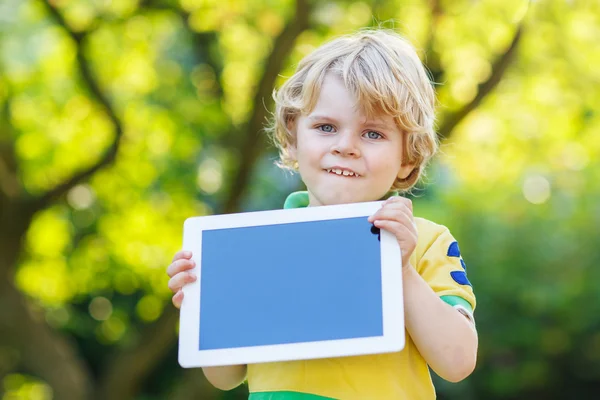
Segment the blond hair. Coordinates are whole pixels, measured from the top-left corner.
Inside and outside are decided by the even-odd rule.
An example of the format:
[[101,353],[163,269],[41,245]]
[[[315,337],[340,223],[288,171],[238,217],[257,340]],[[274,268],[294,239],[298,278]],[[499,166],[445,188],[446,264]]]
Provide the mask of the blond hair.
[[392,116],[405,135],[404,163],[414,164],[414,170],[404,179],[397,178],[390,190],[405,191],[414,186],[423,174],[425,166],[438,149],[438,140],[434,129],[435,115],[435,93],[426,71],[413,46],[405,39],[393,31],[382,29],[370,29],[339,37],[323,45],[301,60],[294,74],[273,95],[275,102],[274,118],[268,128],[279,151],[280,159],[278,164],[282,167],[297,170],[297,163],[290,155],[289,148],[295,144],[294,128],[298,116],[312,111],[319,97],[321,87],[327,73],[335,73],[343,80],[347,89],[353,94],[359,105],[367,115],[372,116],[383,113]]

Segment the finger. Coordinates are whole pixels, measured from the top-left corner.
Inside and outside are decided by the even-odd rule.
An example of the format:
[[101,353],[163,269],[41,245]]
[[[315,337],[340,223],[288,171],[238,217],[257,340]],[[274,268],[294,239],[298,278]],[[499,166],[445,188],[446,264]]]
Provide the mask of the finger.
[[192,257],[192,253],[191,251],[183,250],[179,250],[174,256],[172,260],[172,262],[173,262],[179,259],[189,259]]
[[169,280],[168,285],[169,289],[174,293],[178,291],[186,284],[194,282],[197,278],[195,274],[191,272],[180,272],[174,276]]
[[174,296],[173,294],[172,301],[173,305],[177,308],[180,309],[183,299],[184,295],[182,290],[179,290]]
[[408,208],[403,204],[399,203],[395,203],[386,206],[378,211],[369,218],[369,222],[373,222],[377,220],[394,220],[399,222],[404,221],[409,221],[412,226],[414,219],[412,214]]
[[398,204],[396,205],[392,205],[380,210],[373,216],[373,220],[382,219],[387,219],[400,221],[401,220],[408,220],[412,221],[413,217],[410,211],[407,207],[403,205]]
[[179,259],[168,266],[166,271],[168,276],[172,277],[178,273],[194,268],[196,264],[194,260],[183,259]]
[[[406,199],[402,199],[404,200],[388,201],[384,202],[381,207],[376,213],[386,209],[405,209],[411,212],[412,214],[412,210],[410,201]],[[403,201],[406,200],[408,201]]]
[[387,209],[391,208],[394,209],[398,209],[402,208],[408,210],[408,211],[412,211],[411,204],[408,200],[408,202],[404,201],[392,201],[394,202],[384,203],[380,210],[383,209]]
[[409,237],[417,237],[417,235],[410,225],[407,225],[401,222],[390,220],[378,220],[373,223],[377,228],[383,229],[395,235],[398,239],[402,241]]
[[395,236],[399,243],[408,243],[416,244],[418,237],[416,231],[399,222],[387,220],[379,220],[375,222],[375,226],[391,233]]
[[416,226],[410,221],[405,219],[398,221],[391,219],[379,219],[374,221],[374,226],[381,229],[384,229],[395,235],[399,241],[404,240],[407,234],[404,231],[408,232],[412,237],[418,237]]
[[413,207],[412,202],[410,199],[400,196],[393,196],[389,198],[384,202],[384,206],[387,204],[391,204],[396,203],[405,204],[411,212],[413,211]]
[[416,234],[407,229],[397,222],[391,221],[379,221],[378,224],[380,228],[395,235],[395,237],[398,242],[400,249],[402,260],[402,266],[410,265],[410,258],[415,250],[418,238]]
[[412,201],[409,199],[403,197],[399,197],[398,196],[390,198],[383,203],[383,208],[392,206],[396,206],[400,205],[405,207],[412,212]]

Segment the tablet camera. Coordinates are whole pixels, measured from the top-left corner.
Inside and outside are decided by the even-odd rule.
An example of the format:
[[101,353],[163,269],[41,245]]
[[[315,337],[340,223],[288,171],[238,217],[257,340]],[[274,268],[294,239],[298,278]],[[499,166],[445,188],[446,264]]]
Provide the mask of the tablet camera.
[[380,240],[380,228],[378,228],[373,225],[370,230],[372,234],[376,234],[378,238],[379,242]]

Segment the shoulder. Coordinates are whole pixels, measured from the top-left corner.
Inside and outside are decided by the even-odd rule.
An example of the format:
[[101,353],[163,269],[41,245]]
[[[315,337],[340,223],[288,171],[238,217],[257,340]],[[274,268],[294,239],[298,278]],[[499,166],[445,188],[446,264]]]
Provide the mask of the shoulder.
[[445,226],[434,222],[424,218],[419,217],[415,217],[414,219],[417,227],[417,231],[419,235],[419,242],[424,241],[433,241],[443,234],[449,233],[449,229]]
[[455,241],[448,228],[445,226],[426,219],[425,218],[415,217],[415,222],[417,227],[418,237],[417,246],[415,252],[418,258],[420,259],[422,255],[433,247],[439,247],[433,244],[440,244],[445,248]]

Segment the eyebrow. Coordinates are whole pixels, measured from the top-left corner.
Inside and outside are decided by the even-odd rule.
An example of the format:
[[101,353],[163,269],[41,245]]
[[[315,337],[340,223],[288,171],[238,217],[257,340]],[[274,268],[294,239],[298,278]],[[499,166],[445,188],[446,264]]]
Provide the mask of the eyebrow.
[[365,125],[370,126],[377,128],[383,128],[388,129],[391,127],[393,128],[394,126],[389,126],[391,125],[381,121],[376,121],[370,120],[365,123]]
[[317,115],[311,115],[307,118],[310,120],[315,122],[318,121],[322,121],[335,122],[337,121],[333,118],[323,115],[315,114]]

